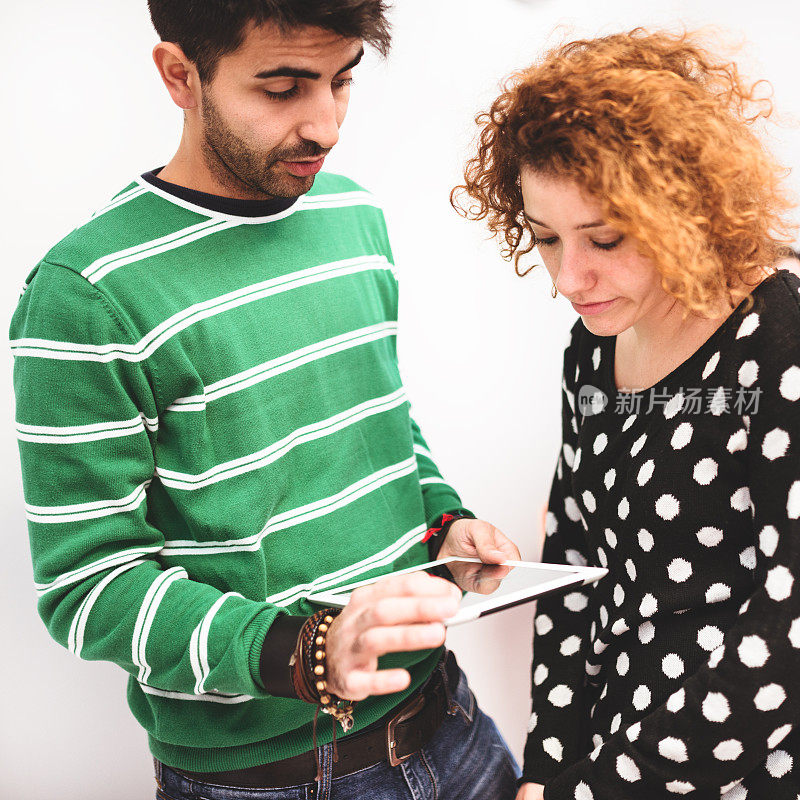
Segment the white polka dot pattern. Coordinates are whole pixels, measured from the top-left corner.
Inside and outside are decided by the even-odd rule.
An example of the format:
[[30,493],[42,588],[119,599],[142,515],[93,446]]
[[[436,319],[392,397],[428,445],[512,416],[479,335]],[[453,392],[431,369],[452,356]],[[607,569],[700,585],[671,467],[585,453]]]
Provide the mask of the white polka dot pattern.
[[736,335],[736,339],[740,339],[744,337],[749,336],[757,329],[760,323],[760,319],[758,313],[751,313],[743,321]]
[[594,796],[589,786],[585,782],[581,781],[576,787],[574,795],[575,800],[594,800]]
[[688,760],[688,755],[686,745],[682,740],[672,737],[666,737],[659,742],[658,747],[658,751],[661,756],[667,759],[680,763],[684,762]]
[[698,541],[706,547],[716,547],[723,539],[723,534],[721,530],[713,527],[704,527],[697,534]]
[[670,653],[663,658],[662,663],[662,670],[668,678],[676,679],[684,673],[685,667],[683,659],[675,653]]
[[680,507],[680,502],[671,494],[664,494],[656,501],[656,512],[658,516],[665,520],[670,521],[679,515]]
[[695,787],[691,782],[679,780],[675,780],[666,783],[666,789],[670,792],[681,795],[688,794],[694,791]]
[[782,375],[779,390],[782,397],[791,402],[795,402],[800,399],[800,366],[795,365],[787,369]]
[[758,377],[759,371],[759,367],[757,361],[749,360],[743,364],[739,370],[738,377],[739,383],[746,388],[750,388],[754,384]]
[[708,361],[705,366],[702,373],[702,380],[707,380],[709,376],[713,373],[719,363],[721,353],[718,350]]
[[[719,797],[726,800],[800,796],[800,735],[792,725],[800,691],[794,672],[800,658],[800,590],[794,585],[800,562],[800,394],[800,282],[795,277],[790,299],[786,294],[789,278],[783,272],[753,291],[780,305],[765,314],[761,303],[737,309],[715,334],[713,345],[703,346],[653,391],[660,401],[648,408],[646,392],[636,413],[613,408],[631,399],[608,385],[611,340],[600,340],[578,325],[565,358],[563,440],[546,521],[544,561],[604,566],[610,573],[594,586],[538,600],[534,652],[534,715],[525,757],[531,775],[549,781],[553,798],[638,800],[647,796]],[[583,418],[572,411],[580,391],[590,383],[608,393],[610,403],[602,413]],[[587,754],[576,734],[585,725],[593,749]],[[742,393],[761,402],[739,409]],[[692,405],[698,398],[685,387],[701,387],[702,407]]]
[[788,451],[791,441],[788,432],[779,428],[775,428],[767,433],[764,438],[762,446],[762,453],[764,457],[772,461],[776,460],[785,456]]
[[768,755],[766,766],[767,771],[775,778],[780,778],[787,774],[793,767],[793,758],[790,754],[783,750],[776,750]]
[[719,723],[724,722],[731,714],[729,703],[725,695],[718,692],[709,692],[703,701],[702,706],[702,713],[709,721]]
[[694,468],[693,475],[694,480],[701,485],[706,486],[710,484],[717,476],[718,472],[718,466],[715,460],[711,458],[705,458],[697,462]]
[[739,658],[744,665],[751,668],[763,667],[769,657],[769,649],[764,639],[757,635],[750,635],[743,638],[738,648],[738,652]]
[[616,764],[616,768],[619,775],[622,779],[628,782],[633,783],[641,779],[641,773],[635,762],[628,756],[624,754],[617,757]]
[[558,762],[562,761],[563,755],[563,745],[556,737],[547,737],[543,743],[543,749],[551,758]]
[[737,759],[742,754],[743,750],[742,744],[737,740],[733,739],[729,739],[719,743],[713,750],[713,754],[716,759],[723,761],[732,761]]
[[760,688],[755,696],[754,703],[757,709],[761,711],[771,711],[780,707],[786,698],[785,690],[778,684],[773,683]]
[[692,438],[694,429],[691,423],[684,422],[677,427],[671,439],[671,445],[674,450],[680,450],[688,446]]

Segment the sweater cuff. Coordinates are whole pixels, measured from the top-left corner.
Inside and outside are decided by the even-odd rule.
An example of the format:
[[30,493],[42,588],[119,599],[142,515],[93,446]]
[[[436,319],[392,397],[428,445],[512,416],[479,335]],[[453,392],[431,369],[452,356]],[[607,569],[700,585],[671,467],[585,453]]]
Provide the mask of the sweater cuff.
[[460,519],[476,519],[475,515],[468,510],[462,508],[458,508],[440,515],[430,526],[423,540],[428,545],[429,559],[432,561],[437,560],[439,552],[450,528],[452,524]]
[[297,699],[292,678],[292,669],[289,664],[291,657],[295,650],[299,634],[308,618],[303,616],[295,616],[282,614],[276,617],[266,634],[262,645],[259,663],[259,673],[264,689],[272,696]]

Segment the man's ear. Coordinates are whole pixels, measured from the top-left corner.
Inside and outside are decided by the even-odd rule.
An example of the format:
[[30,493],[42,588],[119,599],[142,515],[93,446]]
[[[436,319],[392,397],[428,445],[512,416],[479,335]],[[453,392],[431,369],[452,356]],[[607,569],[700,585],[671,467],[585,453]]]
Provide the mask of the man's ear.
[[201,92],[199,75],[195,66],[186,56],[181,48],[177,44],[168,42],[160,42],[153,48],[153,59],[161,77],[174,103],[184,111],[198,107]]

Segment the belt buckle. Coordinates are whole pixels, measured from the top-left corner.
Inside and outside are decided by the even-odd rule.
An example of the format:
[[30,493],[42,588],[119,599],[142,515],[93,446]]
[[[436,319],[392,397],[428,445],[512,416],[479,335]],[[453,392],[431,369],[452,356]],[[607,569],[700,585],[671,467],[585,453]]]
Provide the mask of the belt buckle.
[[390,720],[387,725],[387,747],[390,765],[394,767],[398,766],[406,761],[414,755],[413,752],[403,756],[397,756],[396,751],[397,744],[395,734],[396,728],[399,724],[412,718],[420,712],[426,703],[425,694],[420,694],[413,704]]

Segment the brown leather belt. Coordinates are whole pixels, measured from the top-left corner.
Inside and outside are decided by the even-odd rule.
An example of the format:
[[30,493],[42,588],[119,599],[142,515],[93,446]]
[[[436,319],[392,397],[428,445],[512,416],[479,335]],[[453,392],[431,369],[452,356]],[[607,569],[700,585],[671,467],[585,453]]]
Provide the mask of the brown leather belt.
[[[454,655],[448,651],[427,682],[413,693],[396,709],[358,733],[337,738],[338,761],[333,763],[332,778],[341,777],[385,761],[396,767],[428,744],[444,719],[458,681],[459,669]],[[318,773],[314,750],[299,755],[271,763],[232,771],[204,773],[174,770],[189,779],[204,783],[241,788],[259,788],[268,789],[295,786],[314,782]]]

